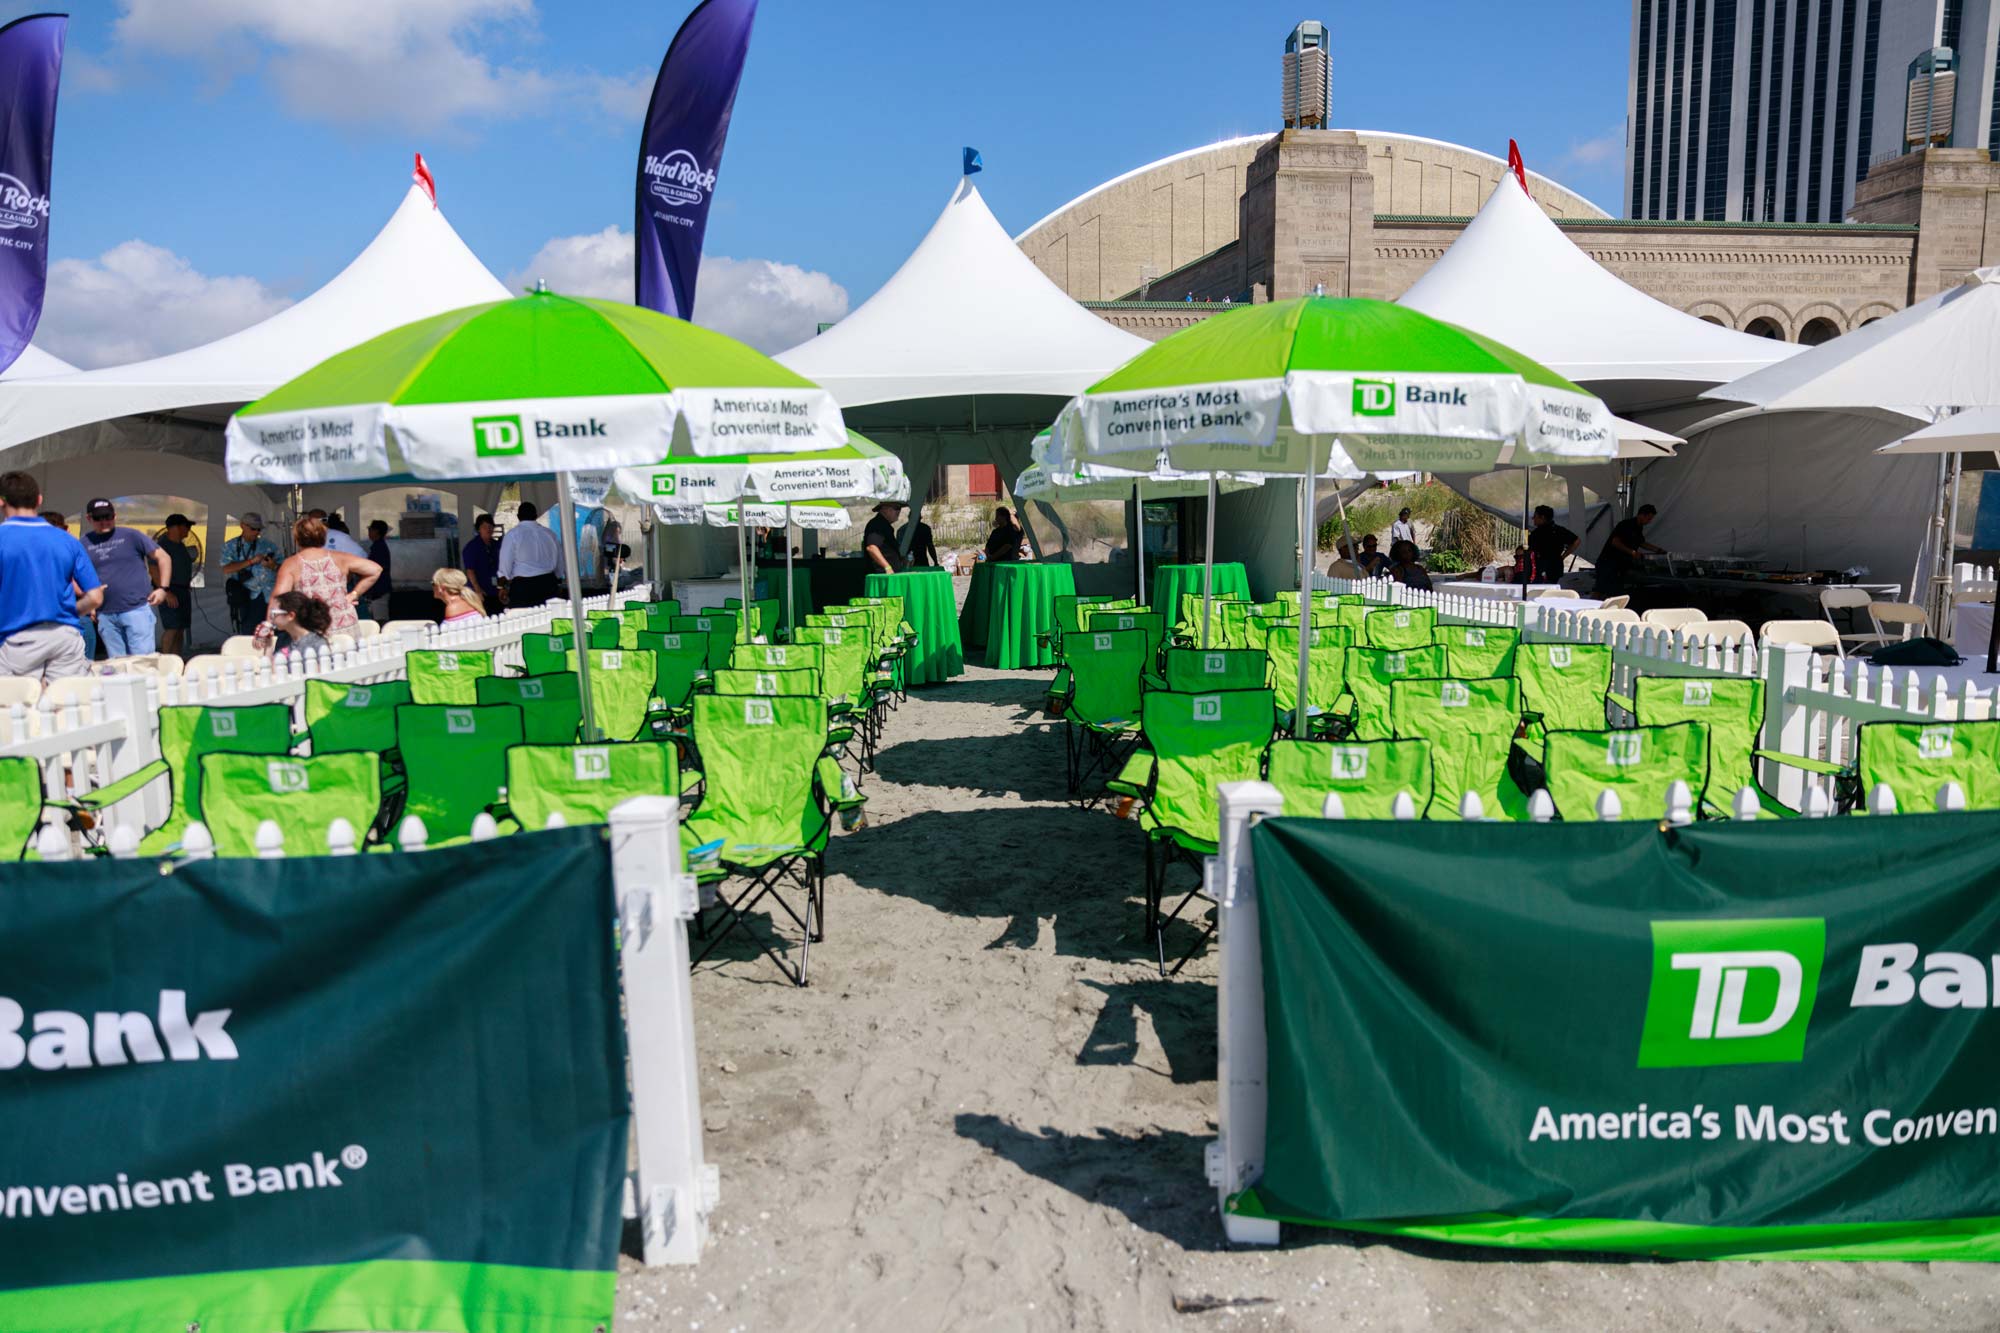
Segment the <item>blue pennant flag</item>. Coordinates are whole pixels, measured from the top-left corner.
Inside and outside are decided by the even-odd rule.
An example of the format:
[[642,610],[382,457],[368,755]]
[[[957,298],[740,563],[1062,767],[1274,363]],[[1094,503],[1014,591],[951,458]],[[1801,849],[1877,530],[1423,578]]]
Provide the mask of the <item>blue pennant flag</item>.
[[963,174],[967,176],[977,173],[983,169],[983,163],[979,151],[975,148],[968,146],[963,148]]
[[66,32],[65,15],[37,13],[0,27],[0,89],[6,100],[0,111],[0,294],[0,371],[11,365],[30,343],[42,311],[47,271],[53,138],[59,77]]

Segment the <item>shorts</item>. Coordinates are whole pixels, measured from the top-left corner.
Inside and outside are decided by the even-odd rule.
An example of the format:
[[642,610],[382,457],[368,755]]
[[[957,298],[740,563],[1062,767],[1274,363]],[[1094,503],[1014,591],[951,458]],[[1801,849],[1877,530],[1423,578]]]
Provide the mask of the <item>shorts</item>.
[[169,590],[178,602],[179,606],[170,606],[164,603],[155,608],[160,628],[166,630],[185,630],[191,627],[191,619],[193,594],[190,586],[171,586]]

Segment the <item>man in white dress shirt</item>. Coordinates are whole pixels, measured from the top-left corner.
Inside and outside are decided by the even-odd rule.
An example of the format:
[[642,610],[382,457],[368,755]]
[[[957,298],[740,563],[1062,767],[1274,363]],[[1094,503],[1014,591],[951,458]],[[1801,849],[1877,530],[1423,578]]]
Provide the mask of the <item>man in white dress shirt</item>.
[[558,576],[563,570],[563,544],[557,534],[536,521],[540,512],[534,504],[524,502],[519,507],[516,523],[505,533],[500,545],[497,574],[507,606],[515,608],[541,606],[558,595]]
[[1407,541],[1416,544],[1416,534],[1411,518],[1411,510],[1407,507],[1400,510],[1396,521],[1391,525],[1390,536],[1390,544],[1392,551],[1396,542]]

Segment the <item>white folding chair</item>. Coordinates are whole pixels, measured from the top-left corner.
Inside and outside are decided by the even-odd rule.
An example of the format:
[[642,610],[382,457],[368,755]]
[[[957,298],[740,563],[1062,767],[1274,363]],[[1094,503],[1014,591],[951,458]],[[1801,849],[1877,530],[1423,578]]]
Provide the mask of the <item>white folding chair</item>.
[[1754,639],[1754,635],[1747,623],[1737,619],[1691,621],[1679,627],[1684,635],[1699,640],[1706,639],[1721,643],[1733,643]]
[[1599,609],[1606,610],[1624,609],[1629,607],[1630,594],[1621,594],[1602,599]]
[[103,665],[115,674],[178,676],[184,673],[182,660],[174,654],[155,653],[107,659]]
[[232,635],[225,639],[219,651],[219,655],[226,658],[256,657],[261,656],[255,637],[251,635]]
[[1841,627],[1841,622],[1835,615],[1836,611],[1848,613],[1848,624],[1854,624],[1858,615],[1866,614],[1874,599],[1866,590],[1852,587],[1828,587],[1820,591],[1819,600],[1828,623],[1835,626],[1843,645],[1856,648],[1864,648],[1890,641],[1890,637],[1882,633],[1878,625],[1873,631],[1860,631]]
[[1628,608],[1599,608],[1587,609],[1576,613],[1578,620],[1590,620],[1613,623],[1640,623],[1640,616]]
[[1691,608],[1656,608],[1644,612],[1641,617],[1644,624],[1666,628],[1674,628],[1705,621],[1707,617],[1704,612]]
[[1534,593],[1530,600],[1579,600],[1579,594],[1573,589],[1557,587],[1547,589]]
[[1831,619],[1822,621],[1804,620],[1776,620],[1766,622],[1762,628],[1762,639],[1765,644],[1798,644],[1815,649],[1830,650],[1838,656],[1845,657],[1844,637]]
[[381,633],[381,625],[371,620],[360,620],[352,627],[351,631],[356,641],[376,637]]
[[35,707],[43,691],[42,681],[36,677],[7,676],[0,678],[0,709],[8,708],[17,703],[31,709]]
[[381,634],[391,636],[404,633],[420,633],[434,628],[436,622],[425,620],[403,619],[389,621],[381,627]]
[[1907,640],[1914,636],[1927,635],[1929,631],[1928,614],[1922,607],[1911,603],[1872,601],[1867,606],[1868,615],[1876,628],[1875,638],[1883,644]]

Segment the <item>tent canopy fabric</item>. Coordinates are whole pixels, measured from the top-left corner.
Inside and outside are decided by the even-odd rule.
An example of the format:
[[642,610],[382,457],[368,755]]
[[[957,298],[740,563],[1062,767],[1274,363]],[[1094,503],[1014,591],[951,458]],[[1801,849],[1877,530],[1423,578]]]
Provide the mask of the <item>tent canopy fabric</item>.
[[30,466],[52,459],[110,448],[166,450],[221,460],[223,424],[232,412],[336,353],[397,326],[459,307],[508,298],[509,292],[470,251],[421,188],[413,185],[383,229],[349,265],[316,292],[266,320],[197,348],[126,365],[0,384],[0,454],[10,466]]
[[1482,208],[1438,261],[1400,299],[1401,303],[1494,338],[1596,392],[1620,413],[1679,399],[1789,358],[1801,350],[1790,344],[1736,332],[1687,314],[1630,286],[1585,254],[1507,174]]
[[46,352],[31,344],[23,349],[19,357],[0,374],[0,380],[10,380],[72,374],[77,373],[78,367]]

